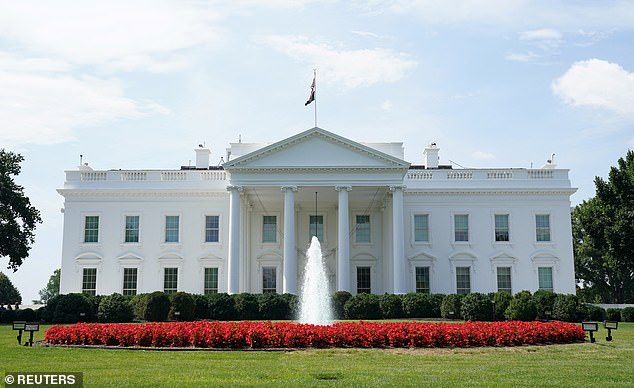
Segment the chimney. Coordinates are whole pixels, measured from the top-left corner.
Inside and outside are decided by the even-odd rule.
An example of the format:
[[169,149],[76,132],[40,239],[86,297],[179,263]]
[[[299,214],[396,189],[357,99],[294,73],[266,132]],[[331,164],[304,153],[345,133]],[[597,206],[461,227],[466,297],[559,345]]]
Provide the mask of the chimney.
[[202,144],[197,148],[195,149],[196,155],[196,168],[199,169],[208,169],[210,165],[209,163],[210,157],[210,151],[207,147],[206,149]]
[[424,163],[427,169],[434,169],[438,168],[439,163],[439,159],[438,152],[439,154],[439,149],[435,143],[432,143],[424,149]]

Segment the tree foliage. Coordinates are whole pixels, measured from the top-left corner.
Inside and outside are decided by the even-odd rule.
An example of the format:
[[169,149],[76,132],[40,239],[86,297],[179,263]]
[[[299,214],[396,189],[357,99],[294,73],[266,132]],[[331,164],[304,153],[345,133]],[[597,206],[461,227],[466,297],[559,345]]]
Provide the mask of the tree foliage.
[[612,167],[607,181],[599,177],[595,177],[596,196],[575,207],[572,214],[573,238],[575,257],[575,270],[577,280],[582,283],[585,296],[590,295],[593,302],[616,303],[625,303],[634,301],[634,151],[629,150],[624,158],[618,159],[618,167]]
[[59,295],[60,285],[60,279],[61,269],[56,269],[52,275],[51,275],[45,288],[41,289],[39,292],[40,300],[33,302],[39,304],[45,304],[52,298]]
[[15,183],[13,177],[20,173],[20,164],[24,159],[21,155],[0,149],[0,257],[9,257],[8,268],[16,271],[26,257],[34,241],[34,231],[37,224],[42,222],[39,211],[31,205],[29,198],[24,195],[23,188]]
[[20,293],[10,280],[4,273],[0,272],[0,306],[7,305],[13,305],[17,303],[20,304],[22,300]]

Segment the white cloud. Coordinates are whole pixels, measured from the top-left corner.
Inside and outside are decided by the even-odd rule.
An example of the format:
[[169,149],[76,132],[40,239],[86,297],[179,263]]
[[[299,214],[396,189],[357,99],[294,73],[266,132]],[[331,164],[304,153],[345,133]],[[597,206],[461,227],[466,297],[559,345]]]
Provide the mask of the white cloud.
[[567,104],[574,106],[589,106],[607,109],[622,115],[634,115],[634,73],[627,71],[617,64],[598,59],[591,59],[574,63],[565,74],[553,82],[552,87],[553,92]]
[[474,159],[479,160],[490,160],[495,159],[495,155],[493,154],[481,151],[476,151],[471,154],[471,155]]
[[553,41],[557,41],[562,39],[562,33],[554,29],[548,28],[542,28],[544,29],[531,30],[525,31],[520,33],[519,36],[520,40],[530,41],[541,40]]
[[0,144],[7,147],[28,144],[47,144],[64,142],[73,139],[73,131],[79,128],[101,124],[115,119],[140,117],[149,113],[165,112],[165,108],[152,103],[141,104],[124,96],[123,86],[117,79],[102,79],[90,76],[75,76],[66,70],[70,68],[67,64],[44,59],[24,59],[0,52],[0,115],[2,122],[0,129]]
[[512,61],[521,62],[530,62],[540,58],[540,56],[531,51],[529,51],[525,53],[510,53],[505,56],[505,59]]
[[325,43],[312,43],[304,36],[290,36],[270,35],[258,39],[259,42],[287,55],[296,60],[316,66],[321,76],[322,82],[342,85],[347,88],[353,88],[371,85],[382,82],[395,82],[405,77],[408,71],[418,64],[407,54],[389,49],[382,48],[349,50],[337,48]]
[[393,105],[393,103],[389,100],[387,100],[383,102],[381,106],[381,109],[385,111],[389,111],[392,109]]
[[220,38],[219,33],[209,24],[219,16],[210,7],[196,2],[154,1],[146,0],[134,1],[114,0],[106,2],[65,0],[52,2],[25,1],[3,3],[0,15],[0,38],[16,41],[24,48],[40,55],[52,55],[72,64],[110,66],[118,69],[133,70],[164,71],[183,66],[185,59],[173,55],[177,51],[203,45],[217,44]]

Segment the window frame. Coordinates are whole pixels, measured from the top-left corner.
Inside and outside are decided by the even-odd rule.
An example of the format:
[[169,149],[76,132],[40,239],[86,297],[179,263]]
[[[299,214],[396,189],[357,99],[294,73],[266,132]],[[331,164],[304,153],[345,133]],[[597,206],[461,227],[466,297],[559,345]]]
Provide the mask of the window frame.
[[[162,244],[181,244],[181,232],[182,228],[181,226],[182,218],[180,214],[172,213],[165,213],[163,216],[163,239]],[[168,217],[177,217],[178,222],[177,225],[177,235],[176,241],[168,241],[168,230],[173,230],[173,228],[168,228]]]
[[[203,242],[206,244],[219,244],[221,241],[221,218],[219,214],[205,214],[203,217]],[[208,217],[216,217],[217,221],[217,225],[216,229],[208,227]],[[216,240],[212,241],[208,240],[208,233],[214,231],[215,229],[216,235]]]
[[[471,226],[470,218],[470,213],[466,212],[456,212],[452,214],[451,220],[452,232],[452,242],[455,244],[471,244],[471,234],[470,230]],[[462,216],[466,217],[467,224],[466,227],[466,240],[460,240],[456,239],[458,230],[457,229],[456,220],[458,216]]]
[[[509,244],[511,241],[511,226],[510,228],[511,221],[511,217],[510,213],[506,212],[495,212],[493,215],[493,242],[497,244]],[[498,230],[498,225],[497,221],[499,216],[506,216],[506,230],[499,228],[502,230]],[[506,240],[498,240],[498,233],[506,233]]]
[[[412,220],[411,224],[412,232],[412,242],[415,244],[431,244],[431,214],[427,212],[425,213],[416,213],[412,214]],[[417,231],[416,225],[416,221],[417,217],[425,217],[427,221],[425,222],[427,223],[426,227],[427,239],[425,240],[417,240],[416,230]]]
[[[496,288],[498,292],[502,291],[507,292],[512,295],[513,294],[513,290],[512,267],[510,266],[501,265],[495,267],[496,269]],[[501,269],[508,270],[508,286],[510,287],[500,287],[500,271]],[[506,274],[503,275],[506,276]]]
[[[278,222],[279,218],[277,214],[270,215],[272,214],[262,214],[261,233],[262,237],[261,239],[261,243],[266,244],[274,244],[278,243],[278,228],[279,224]],[[270,225],[270,223],[267,224],[266,221],[267,218],[273,218],[275,221],[273,232],[273,240],[271,241],[264,239],[267,235],[266,230],[266,225]]]
[[[219,267],[204,267],[203,272],[203,295],[215,294],[219,293],[220,277],[219,279],[220,271]],[[209,279],[208,276],[208,270],[215,270],[215,287],[208,287],[208,281],[213,283],[213,279]]]
[[[326,242],[326,214],[317,214],[308,214],[308,236],[309,242],[315,234],[319,240],[322,245]],[[321,218],[321,224],[317,223],[317,233],[313,234],[312,232],[312,228],[315,223],[310,221],[312,217],[316,217]],[[320,239],[320,237],[318,234],[320,224],[321,226],[322,235]]]
[[[141,214],[135,214],[127,213],[123,215],[123,233],[122,240],[123,244],[141,244]],[[128,217],[137,217],[137,226],[136,230],[137,236],[137,241],[128,241]],[[133,228],[129,230],[134,230]]]
[[[83,217],[84,221],[83,226],[82,244],[100,244],[100,237],[101,218],[99,214],[84,214]],[[88,228],[88,218],[96,218],[97,223],[96,224],[96,228]],[[96,237],[94,241],[88,241],[88,231],[94,231]]]
[[[372,219],[371,214],[355,214],[355,228],[354,232],[355,236],[355,244],[372,244]],[[359,225],[367,225],[367,241],[359,241]],[[359,221],[360,217],[367,218],[367,223],[360,223]]]
[[[372,294],[372,266],[368,265],[356,265],[355,268],[356,292],[357,296],[358,295],[363,293]],[[360,282],[360,270],[367,271],[367,287],[361,287]],[[363,289],[363,291],[359,290]],[[367,292],[364,291],[367,290]]]
[[[414,292],[417,293],[431,294],[431,266],[427,265],[428,266],[416,266],[414,270]],[[426,270],[426,279],[427,287],[419,287],[419,269]]]
[[[472,292],[472,285],[471,266],[455,266],[455,278],[456,294],[466,295]],[[469,284],[468,283],[468,288],[464,287],[460,287],[460,281],[459,276],[467,276]],[[466,273],[459,274],[459,272],[463,272],[466,268]],[[465,290],[468,292],[461,292],[461,290]]]
[[[163,292],[168,295],[178,292],[179,280],[179,267],[165,266],[163,269]],[[168,270],[173,270],[176,272],[169,275],[169,276],[174,277],[169,279],[168,280]],[[175,287],[167,287],[168,282],[175,282]]]
[[[98,268],[92,266],[88,267],[82,267],[82,275],[81,282],[82,280],[81,289],[81,293],[87,295],[95,296],[97,293],[97,280]],[[88,283],[87,278],[87,271],[94,272],[89,276],[91,276],[90,283]],[[86,287],[87,283],[95,287],[90,288]]]
[[[534,228],[535,233],[534,235],[536,244],[548,244],[553,243],[553,235],[552,218],[551,213],[545,212],[536,212],[533,217],[534,223]],[[544,240],[540,239],[540,228],[546,228],[543,226],[538,226],[538,217],[542,217],[547,215],[548,224],[547,228],[548,234],[548,240]]]
[[[543,290],[547,291],[554,292],[554,281],[554,268],[551,266],[538,266],[537,269],[538,290]],[[550,288],[546,287],[542,287],[542,277],[541,270],[545,270],[546,269],[550,270],[549,271],[550,281]]]
[[[122,295],[137,295],[138,293],[138,278],[139,268],[137,267],[123,267]],[[134,270],[134,288],[128,287],[126,287],[126,281],[130,281],[130,280],[126,278],[126,271],[128,271],[129,270]],[[131,290],[135,291],[132,293],[129,291]]]
[[[263,265],[261,268],[261,291],[264,295],[264,293],[278,293],[277,289],[278,285],[277,278],[278,278],[277,273],[277,266],[273,265]],[[271,284],[267,284],[267,280],[268,280],[270,283],[271,279],[265,279],[268,271],[270,276],[272,274],[272,288]]]

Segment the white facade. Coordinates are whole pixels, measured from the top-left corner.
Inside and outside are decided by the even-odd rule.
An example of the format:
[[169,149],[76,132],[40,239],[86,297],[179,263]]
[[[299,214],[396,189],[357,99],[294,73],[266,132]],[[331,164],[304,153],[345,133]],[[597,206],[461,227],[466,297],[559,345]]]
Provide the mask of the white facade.
[[424,167],[404,162],[402,143],[360,144],[317,127],[270,145],[232,144],[227,150],[227,162],[220,168],[209,168],[209,151],[203,147],[196,150],[196,166],[172,170],[93,170],[85,166],[66,172],[66,181],[59,193],[65,197],[61,292],[137,293],[161,290],[191,292],[280,292],[298,293],[308,245],[315,228],[321,241],[332,291],[387,293],[425,292],[440,293],[536,290],[542,288],[561,293],[575,293],[569,197],[573,193],[567,171],[547,164],[543,169],[454,169],[438,165],[438,149],[435,144],[424,149]]

